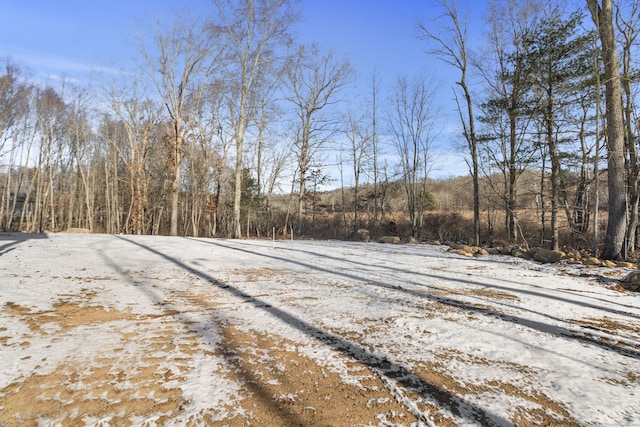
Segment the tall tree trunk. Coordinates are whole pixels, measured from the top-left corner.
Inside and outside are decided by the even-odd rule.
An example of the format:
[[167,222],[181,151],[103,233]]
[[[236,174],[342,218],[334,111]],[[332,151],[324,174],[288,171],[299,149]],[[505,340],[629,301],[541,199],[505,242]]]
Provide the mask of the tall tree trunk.
[[[595,90],[595,102],[596,108],[595,115],[595,151],[593,167],[594,181],[594,189],[595,197],[593,211],[594,223],[592,241],[592,251],[594,255],[598,256],[599,246],[599,223],[600,219],[599,215],[600,203],[600,171],[599,167],[600,159],[600,146],[601,136],[600,127],[602,115],[601,100],[601,88],[600,71],[599,56],[595,53],[593,60],[593,73],[596,81]],[[594,40],[594,44],[597,44],[597,40]]]
[[517,200],[516,196],[517,194],[516,184],[517,178],[517,133],[516,128],[517,116],[513,108],[510,114],[510,131],[509,142],[510,146],[509,151],[508,181],[507,218],[507,227],[508,237],[511,242],[517,242],[517,216],[516,218]]
[[[235,179],[234,192],[233,215],[233,222],[232,237],[236,239],[242,239],[241,209],[243,170],[243,149],[245,132],[248,118],[246,112],[246,105],[248,101],[248,87],[245,81],[245,71],[243,71],[243,82],[242,86],[237,128],[235,137],[236,151]],[[244,70],[245,65],[242,66]]]
[[379,212],[380,202],[378,198],[378,188],[379,184],[378,169],[378,140],[377,117],[377,90],[378,92],[375,69],[372,78],[372,119],[371,123],[372,129],[372,152],[373,174],[373,227],[376,231],[379,227],[380,222],[379,219]]
[[300,175],[299,192],[298,196],[297,213],[297,231],[300,235],[303,231],[304,221],[303,217],[304,213],[304,199],[306,195],[306,185],[305,187],[306,174],[301,171]]
[[540,199],[540,210],[541,208],[540,221],[541,225],[540,232],[540,245],[543,246],[546,238],[546,223],[547,219],[546,212],[546,199],[545,194],[546,184],[546,154],[545,150],[541,149],[541,162],[540,185],[540,191],[539,195]]
[[[233,226],[232,237],[236,239],[242,239],[241,220],[241,206],[242,184],[242,180],[243,162],[242,158],[243,142],[243,136],[238,136],[236,142],[236,155],[235,178],[234,194],[233,215]],[[242,125],[240,125],[241,128],[238,133],[244,133],[244,129]]]
[[608,160],[608,188],[609,192],[608,207],[609,216],[602,257],[606,259],[620,259],[623,255],[624,240],[627,226],[626,219],[626,190],[624,155],[624,134],[621,83],[618,57],[613,24],[612,0],[602,0],[601,7],[596,0],[586,0],[594,21],[598,29],[602,47],[602,53],[605,71],[605,91],[607,130]]
[[[420,28],[426,37],[437,42],[439,47],[431,51],[445,62],[451,64],[461,72],[460,80],[456,83],[462,90],[466,105],[466,116],[458,102],[458,110],[463,128],[465,138],[471,159],[471,170],[473,185],[473,209],[474,213],[473,228],[473,241],[475,245],[480,245],[479,172],[477,145],[472,98],[466,79],[468,66],[467,47],[467,26],[464,22],[460,22],[459,10],[455,1],[441,0],[440,4],[444,9],[444,16],[449,18],[454,26],[446,28],[445,32],[451,36],[444,39],[433,33],[424,25],[420,24]],[[458,97],[456,93],[456,102]]]
[[637,37],[632,20],[634,20],[639,6],[637,4],[632,11],[631,21],[622,23],[622,31],[624,38],[622,53],[622,67],[623,73],[621,81],[624,98],[624,125],[626,146],[625,151],[627,158],[627,182],[629,206],[628,212],[629,218],[626,239],[625,253],[628,255],[635,251],[639,219],[640,191],[639,185],[640,173],[640,161],[638,157],[637,139],[635,134],[637,130],[634,118],[634,96],[631,85],[634,79],[631,61],[632,57],[632,49],[635,44]]
[[473,197],[474,222],[473,227],[474,240],[476,245],[480,245],[480,200],[479,196],[480,192],[479,181],[479,166],[477,145],[477,138],[475,132],[473,109],[471,98],[465,83],[464,87],[465,95],[467,102],[469,125],[469,132],[468,141],[472,164]]
[[174,157],[175,156],[173,164],[171,190],[171,205],[170,228],[170,236],[178,236],[179,197],[180,173],[181,167],[181,138],[176,136],[176,142],[172,148]]
[[559,244],[558,215],[559,211],[560,161],[558,154],[557,143],[554,133],[553,106],[553,95],[550,91],[548,94],[548,103],[545,115],[547,144],[549,148],[549,156],[551,164],[551,230],[552,236],[551,240],[552,250],[559,250]]

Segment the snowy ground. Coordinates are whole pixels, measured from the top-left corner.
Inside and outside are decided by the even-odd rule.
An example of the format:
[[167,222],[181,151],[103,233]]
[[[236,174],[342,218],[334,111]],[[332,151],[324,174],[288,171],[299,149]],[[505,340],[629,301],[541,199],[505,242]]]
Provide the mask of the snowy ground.
[[29,235],[0,233],[0,425],[286,425],[315,426],[386,425],[425,426],[640,425],[640,295],[614,290],[615,279],[627,271],[544,265],[502,256],[467,258],[448,253],[446,247],[324,241],[250,241],[70,234]]

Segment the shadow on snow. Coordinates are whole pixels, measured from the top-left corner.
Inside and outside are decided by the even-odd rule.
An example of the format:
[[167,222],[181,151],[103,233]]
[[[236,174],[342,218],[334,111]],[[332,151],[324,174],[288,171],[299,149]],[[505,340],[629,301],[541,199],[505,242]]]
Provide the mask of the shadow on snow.
[[[342,337],[315,326],[277,307],[217,279],[167,254],[126,237],[114,236],[120,239],[150,252],[203,280],[234,296],[242,299],[259,309],[264,310],[299,331],[325,345],[368,366],[385,382],[394,381],[406,388],[418,393],[423,397],[437,400],[440,405],[449,409],[452,413],[485,426],[509,426],[513,425],[509,420],[476,405],[413,373],[400,364],[390,361],[385,357],[377,355]],[[275,406],[272,398],[260,385],[259,379],[243,369],[247,386],[268,405],[272,407],[282,416],[286,415],[290,419],[293,414],[285,413],[286,409]],[[294,263],[323,271],[328,270],[297,261],[274,256],[270,256],[243,249],[226,246],[216,243],[193,239],[198,242],[211,244],[252,254]],[[407,406],[408,411],[421,421],[428,424],[433,424],[425,415]],[[145,289],[155,303],[163,303],[163,297],[150,289]],[[217,335],[207,337],[203,331],[198,331],[212,345],[217,343]],[[110,259],[109,264],[124,276],[127,274]],[[342,274],[347,277],[361,279],[354,275]],[[299,425],[305,424],[299,419],[294,422]],[[184,323],[188,326],[193,323],[187,319]]]
[[[236,247],[229,244],[224,245],[216,241],[207,241],[196,239],[190,239],[201,243],[214,245],[258,256],[294,264],[307,268],[371,284],[413,296],[423,298],[459,309],[492,317],[500,320],[519,324],[539,332],[551,334],[558,337],[574,339],[587,344],[607,350],[616,352],[625,356],[640,359],[640,352],[637,348],[637,344],[632,342],[626,343],[620,341],[621,344],[598,339],[590,334],[514,315],[501,313],[485,306],[479,307],[457,299],[435,295],[431,293],[418,291],[378,281],[374,281],[369,277],[363,277],[350,272],[339,271],[293,259],[270,254],[265,254],[244,248]],[[553,299],[562,302],[636,318],[640,316],[628,312],[624,312],[562,297],[548,295],[541,292],[489,284],[468,279],[459,279],[450,277],[404,270],[393,267],[385,266],[385,268],[401,272],[419,275],[444,281],[451,281],[525,294],[540,297]],[[497,304],[538,315],[560,322],[565,322],[565,320],[543,313],[497,301]],[[419,286],[425,286],[435,290],[444,291],[451,293],[451,289],[440,288],[411,281],[407,283]],[[309,252],[320,257],[342,262],[346,261],[341,258],[315,252]],[[349,261],[349,263],[371,267],[371,264],[367,264],[356,261]],[[598,328],[591,327],[592,332]]]
[[26,241],[34,239],[44,239],[48,238],[47,234],[43,233],[33,233],[11,232],[0,232],[0,256],[4,255],[15,249],[18,245]]

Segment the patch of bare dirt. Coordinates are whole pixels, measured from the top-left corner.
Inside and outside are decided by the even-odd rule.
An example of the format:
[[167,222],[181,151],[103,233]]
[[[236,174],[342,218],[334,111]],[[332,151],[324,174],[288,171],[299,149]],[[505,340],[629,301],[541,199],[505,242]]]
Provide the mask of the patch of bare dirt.
[[571,319],[569,321],[578,325],[607,332],[612,334],[627,333],[631,332],[640,337],[640,326],[636,324],[632,324],[624,323],[605,316],[601,318]]
[[[578,422],[572,417],[563,403],[554,401],[542,393],[525,387],[499,381],[491,381],[481,384],[472,384],[459,381],[444,362],[448,356],[444,355],[435,362],[418,364],[413,371],[424,382],[432,385],[433,390],[430,394],[430,399],[426,400],[418,393],[407,396],[417,402],[418,407],[429,412],[434,423],[438,426],[454,427],[456,423],[445,409],[449,410],[454,416],[461,416],[461,402],[466,402],[466,411],[481,425],[492,424],[490,415],[480,408],[473,405],[474,396],[493,394],[502,399],[508,396],[523,401],[523,405],[517,405],[512,408],[509,421],[518,426],[528,427],[539,426],[579,426]],[[490,366],[492,362],[485,360],[477,360],[473,363]],[[530,368],[522,367],[523,372]]]
[[52,424],[71,425],[85,425],[87,419],[99,419],[107,416],[111,418],[112,425],[131,425],[132,417],[147,417],[163,413],[169,414],[175,413],[183,400],[182,390],[176,387],[166,387],[167,371],[163,374],[159,363],[145,365],[145,359],[138,361],[138,365],[129,369],[121,366],[114,371],[113,367],[118,366],[117,359],[106,358],[95,362],[98,366],[87,368],[80,362],[58,366],[52,373],[41,375],[35,374],[21,381],[11,384],[0,391],[0,405],[3,409],[0,418],[0,423],[4,426],[39,426],[44,419]]
[[[507,361],[491,360],[475,355],[453,350],[448,350],[443,352],[434,353],[432,362],[412,362],[411,374],[415,377],[416,388],[405,393],[403,398],[413,403],[420,411],[428,414],[429,421],[434,425],[440,427],[453,427],[457,426],[456,417],[471,417],[481,425],[493,425],[491,414],[486,413],[482,408],[474,406],[474,402],[487,395],[495,395],[497,399],[508,399],[523,402],[512,407],[509,416],[504,422],[526,427],[541,426],[579,426],[578,421],[572,416],[564,403],[553,400],[543,393],[527,386],[540,372],[538,368]],[[451,366],[474,368],[485,367],[513,373],[514,383],[495,381],[471,383],[460,380]],[[362,328],[360,333],[351,333],[346,335],[337,330],[331,330],[333,334],[342,336],[364,348],[369,348],[363,338],[378,331],[374,325],[381,322],[370,320],[361,324]],[[630,382],[638,377],[628,376]],[[461,406],[464,402],[465,415]]]
[[34,334],[49,334],[52,329],[58,332],[64,332],[82,325],[91,325],[103,322],[126,319],[129,314],[116,311],[110,311],[99,305],[89,305],[91,301],[96,295],[95,291],[90,291],[82,288],[79,295],[61,295],[58,301],[54,303],[51,310],[36,311],[13,302],[7,302],[2,309],[5,313],[21,318]]
[[[85,425],[88,419],[110,418],[112,425],[130,425],[133,417],[148,417],[159,414],[176,414],[183,403],[182,391],[175,383],[167,384],[180,376],[181,372],[173,372],[163,367],[164,359],[128,354],[123,350],[132,342],[141,339],[139,334],[122,334],[121,348],[105,349],[105,357],[84,359],[79,355],[69,355],[69,362],[57,365],[48,373],[34,373],[11,384],[0,391],[0,426],[33,426],[45,423],[68,425]],[[102,307],[84,306],[80,303],[58,302],[51,310],[35,312],[15,304],[6,304],[5,310],[25,322],[34,333],[47,334],[42,326],[53,321],[58,327],[52,334],[63,337],[65,333],[81,325],[91,325],[123,319],[137,323],[140,330],[150,326],[148,320],[125,313],[106,310]],[[151,350],[170,345],[174,335],[171,329],[160,330],[147,344]],[[166,347],[166,354],[174,348]]]
[[267,334],[247,333],[227,325],[222,331],[224,345],[221,351],[234,367],[232,379],[243,383],[246,387],[241,406],[251,415],[248,419],[238,416],[230,420],[225,420],[224,425],[235,426],[255,425],[304,426],[376,425],[383,419],[390,423],[408,424],[415,420],[404,407],[397,403],[389,392],[367,366],[350,360],[350,373],[359,377],[359,384],[346,384],[338,374],[295,351],[295,343],[287,340],[276,340]]
[[578,427],[581,424],[571,416],[564,404],[554,401],[544,394],[538,391],[522,387],[517,387],[513,385],[497,381],[493,381],[487,385],[495,387],[508,395],[516,397],[533,404],[533,406],[518,406],[512,410],[513,414],[511,418],[515,425],[523,427],[554,426]]
[[[12,303],[5,304],[3,310],[27,324],[32,333],[39,335],[63,336],[80,326],[90,326],[121,319],[135,323],[136,327],[120,334],[120,346],[107,352],[108,356],[87,360],[80,354],[74,355],[45,373],[39,372],[18,380],[0,390],[0,425],[8,427],[40,425],[46,423],[74,426],[101,419],[109,420],[110,425],[129,426],[136,420],[150,418],[160,425],[171,419],[179,418],[184,407],[188,404],[179,385],[192,367],[192,355],[202,352],[202,338],[172,316],[180,313],[168,303],[160,304],[165,311],[156,315],[134,315],[66,299],[56,303],[51,310],[37,311]],[[218,426],[276,425],[296,426],[377,425],[382,420],[395,424],[407,425],[415,420],[405,408],[399,404],[366,365],[353,361],[347,361],[352,378],[358,378],[357,384],[348,383],[338,374],[297,352],[295,343],[264,334],[244,332],[229,325],[219,325],[222,342],[215,348],[210,348],[211,354],[222,355],[229,364],[220,375],[243,385],[240,403],[242,411],[237,408],[214,407],[192,416],[191,423]],[[198,295],[190,295],[190,303],[204,308],[211,307],[211,302]],[[126,349],[139,344],[142,339],[148,352],[134,355]],[[220,413],[245,413],[220,421]],[[177,369],[166,368],[169,358]],[[57,327],[52,329],[45,326],[54,323]]]
[[640,375],[636,372],[629,371],[622,373],[622,377],[617,379],[611,378],[601,378],[601,382],[602,381],[609,384],[626,386],[627,387],[632,387],[640,383]]
[[463,294],[476,296],[488,299],[501,301],[520,301],[519,297],[513,294],[505,292],[484,288],[478,288],[474,289],[469,289],[464,291]]
[[262,268],[258,269],[238,269],[234,270],[234,274],[244,277],[244,281],[249,282],[253,282],[261,280],[267,277],[276,277],[283,272],[281,272],[278,270],[269,268]]
[[[37,311],[9,301],[1,310],[27,324],[31,334],[39,336],[63,336],[81,326],[89,327],[124,320],[136,326],[120,333],[120,344],[103,357],[87,359],[75,354],[45,372],[39,371],[17,380],[0,391],[0,426],[34,426],[46,423],[74,426],[86,424],[87,420],[108,419],[111,425],[128,426],[141,419],[152,419],[159,425],[185,416],[184,409],[189,403],[179,386],[193,369],[194,356],[210,355],[220,356],[227,362],[218,374],[224,379],[243,385],[237,402],[215,404],[190,418],[191,425],[230,426],[311,426],[409,425],[416,422],[415,409],[428,413],[429,422],[439,427],[454,427],[458,416],[468,416],[470,406],[474,420],[481,424],[491,424],[491,415],[473,405],[474,398],[491,394],[524,402],[511,408],[508,421],[523,427],[542,425],[579,425],[564,405],[527,386],[526,378],[538,374],[533,368],[452,351],[435,354],[432,362],[414,363],[410,373],[418,385],[401,397],[388,386],[396,380],[383,369],[369,366],[345,355],[340,356],[349,370],[349,379],[299,352],[295,342],[273,335],[240,329],[211,317],[221,342],[214,344],[205,342],[180,315],[193,312],[212,313],[216,306],[215,288],[208,293],[188,290],[173,291],[172,300],[156,303],[161,311],[155,314],[136,315],[95,305],[95,292],[81,291],[79,295],[64,295],[48,310]],[[461,381],[451,369],[451,360],[457,366],[484,366],[517,372],[522,380],[510,383],[495,380],[475,385]],[[337,330],[330,332],[372,352],[363,337],[384,332],[395,318],[361,320],[362,329],[356,333]],[[577,324],[609,331],[640,332],[637,327],[605,318],[576,320]],[[418,316],[422,318],[463,312],[465,308],[447,304],[436,299],[426,301]],[[517,296],[488,289],[471,289],[457,292],[493,300],[517,300]],[[28,345],[29,336],[22,337],[22,343],[12,339],[10,331],[4,328],[0,330],[0,345]],[[243,273],[246,280],[260,280],[263,275],[278,274],[275,270],[262,269]],[[128,352],[128,348],[141,345],[148,350],[145,354]],[[636,383],[639,377],[630,372],[621,382]],[[444,296],[458,293],[440,289],[433,292]],[[462,415],[461,401],[467,405]],[[232,414],[221,421],[221,414]],[[481,310],[485,306],[468,304]],[[166,368],[171,359],[172,369]]]

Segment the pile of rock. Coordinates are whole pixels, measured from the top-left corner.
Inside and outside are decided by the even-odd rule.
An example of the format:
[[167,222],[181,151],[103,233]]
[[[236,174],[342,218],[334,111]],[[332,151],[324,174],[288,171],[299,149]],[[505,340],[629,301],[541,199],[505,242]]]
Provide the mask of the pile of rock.
[[401,241],[400,237],[396,236],[383,236],[378,239],[379,244],[380,243],[386,243],[397,244],[401,243]]
[[[449,251],[452,252],[457,253],[458,255],[471,257],[472,256],[477,256],[488,255],[492,254],[488,249],[462,244],[449,244]],[[500,254],[495,248],[489,248],[493,250],[494,254]]]
[[70,228],[65,231],[68,233],[85,234],[89,234],[92,232],[88,229],[84,228]]
[[357,230],[354,236],[354,240],[362,242],[368,242],[371,240],[370,235],[370,233],[368,229],[367,229],[362,228]]
[[537,247],[525,249],[519,247],[505,248],[482,248],[475,246],[460,244],[451,244],[449,250],[463,256],[502,255],[507,255],[529,260],[533,260],[540,263],[562,263],[581,264],[589,267],[630,268],[637,268],[636,264],[622,261],[616,262],[608,260],[601,260],[595,257],[584,254],[576,250],[567,252]]
[[633,271],[620,281],[619,285],[624,289],[630,291],[636,292],[640,291],[640,271]]

